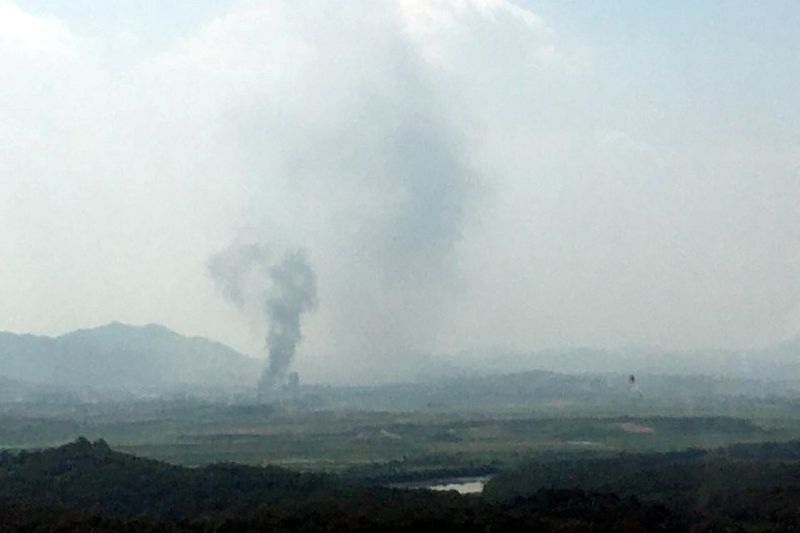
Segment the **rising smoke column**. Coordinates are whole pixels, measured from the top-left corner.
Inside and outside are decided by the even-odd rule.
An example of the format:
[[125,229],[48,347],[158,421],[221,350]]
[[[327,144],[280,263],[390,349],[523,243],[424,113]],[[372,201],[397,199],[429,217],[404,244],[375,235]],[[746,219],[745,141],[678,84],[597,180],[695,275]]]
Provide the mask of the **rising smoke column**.
[[270,320],[267,340],[269,348],[269,360],[259,384],[260,389],[269,388],[282,381],[291,363],[297,344],[301,337],[300,316],[311,309],[316,305],[316,277],[301,249],[286,254],[280,262],[270,268],[269,272],[273,285],[271,292],[266,301],[266,310]]
[[[280,58],[293,66],[291,75],[276,77],[269,73],[285,71],[265,49],[264,63],[247,68],[257,83],[224,119],[225,131],[236,132],[236,151],[246,172],[246,189],[259,207],[247,213],[246,227],[267,229],[290,242],[309,242],[319,260],[319,282],[327,294],[324,315],[326,342],[319,350],[337,349],[330,358],[359,358],[357,368],[362,377],[371,372],[382,374],[409,354],[438,351],[440,339],[449,338],[445,327],[461,294],[460,243],[475,203],[481,196],[479,169],[473,167],[472,122],[440,84],[441,69],[428,63],[419,51],[416,39],[408,36],[402,14],[390,3],[372,2],[344,3],[323,16],[303,2],[277,0],[267,8],[246,9],[241,20],[254,21],[253,33],[242,34],[236,49],[259,49],[266,43],[281,51]],[[279,35],[284,25],[298,30],[273,43],[264,36]],[[217,45],[227,48],[231,43],[220,41]],[[226,92],[240,89],[232,85]]]
[[209,259],[208,266],[209,272],[224,294],[241,312],[262,321],[267,320],[267,344],[269,358],[259,382],[259,390],[267,391],[282,383],[291,364],[298,343],[301,338],[301,316],[315,307],[317,299],[316,277],[302,249],[286,251],[277,262],[269,249],[262,244],[231,245]]

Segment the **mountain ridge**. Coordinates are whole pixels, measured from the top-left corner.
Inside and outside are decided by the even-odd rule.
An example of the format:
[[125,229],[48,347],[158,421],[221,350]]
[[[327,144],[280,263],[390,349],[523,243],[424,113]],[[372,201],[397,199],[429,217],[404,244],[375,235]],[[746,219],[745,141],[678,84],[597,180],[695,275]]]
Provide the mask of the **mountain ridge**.
[[173,388],[180,385],[227,386],[248,385],[258,373],[261,363],[219,342],[198,336],[187,337],[159,324],[137,326],[113,322],[98,327],[80,329],[54,337],[0,332],[0,376],[25,382],[71,386],[92,386],[146,389]]

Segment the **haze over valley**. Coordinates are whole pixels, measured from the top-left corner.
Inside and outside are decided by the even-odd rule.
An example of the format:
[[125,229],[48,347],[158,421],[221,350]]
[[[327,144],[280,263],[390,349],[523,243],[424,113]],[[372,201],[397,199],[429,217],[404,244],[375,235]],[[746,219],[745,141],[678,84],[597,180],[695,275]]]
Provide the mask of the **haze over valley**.
[[581,532],[784,532],[800,530],[800,105],[800,3],[788,1],[685,2],[490,0],[0,0],[0,532],[504,531]]

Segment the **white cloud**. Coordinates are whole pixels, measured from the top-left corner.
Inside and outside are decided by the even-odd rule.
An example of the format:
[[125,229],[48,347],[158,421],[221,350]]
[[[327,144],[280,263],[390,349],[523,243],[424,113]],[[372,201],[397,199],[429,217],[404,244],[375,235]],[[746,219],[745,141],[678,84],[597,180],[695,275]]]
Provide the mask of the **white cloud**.
[[513,54],[522,54],[524,59],[545,65],[556,61],[558,54],[554,41],[555,32],[536,14],[506,0],[399,0],[399,6],[405,29],[417,45],[423,57],[433,65],[446,69],[453,68],[452,62],[468,60],[485,50],[487,38],[495,41],[493,46],[505,47],[509,41],[515,41]]
[[70,56],[76,52],[72,34],[67,27],[60,21],[53,17],[37,17],[26,12],[11,2],[3,1],[0,5],[0,46],[4,54],[9,53],[13,48],[22,53],[43,54],[59,57]]
[[[84,34],[49,16],[34,16],[7,2],[0,3],[0,285],[0,316],[9,317],[1,328],[51,333],[110,320],[163,323],[189,333],[210,335],[255,353],[263,344],[221,299],[205,275],[205,259],[234,240],[261,239],[306,247],[320,277],[320,306],[308,322],[301,361],[309,377],[401,351],[449,351],[500,344],[522,349],[557,344],[653,344],[693,346],[766,342],[783,332],[800,293],[784,267],[797,261],[796,160],[792,147],[763,143],[729,129],[718,139],[682,133],[705,118],[653,113],[649,97],[621,89],[600,62],[591,69],[574,68],[576,53],[555,32],[556,23],[506,0],[412,0],[326,4],[288,1],[243,2],[188,34],[166,51],[127,58],[129,46],[105,48],[103,38]],[[116,34],[106,38],[136,46],[135,39]]]

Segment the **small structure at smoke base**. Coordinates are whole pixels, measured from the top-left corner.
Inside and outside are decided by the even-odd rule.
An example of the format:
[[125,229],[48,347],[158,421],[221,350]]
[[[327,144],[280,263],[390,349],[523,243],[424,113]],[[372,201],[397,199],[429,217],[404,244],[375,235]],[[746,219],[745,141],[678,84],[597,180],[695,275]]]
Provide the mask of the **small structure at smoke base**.
[[285,388],[286,395],[294,401],[298,400],[300,388],[300,378],[298,372],[291,372],[288,376]]
[[300,385],[301,387],[300,377],[297,372],[290,372],[282,382],[278,381],[274,381],[267,383],[260,383],[258,389],[258,397],[261,402],[278,402],[282,403],[289,402],[297,402],[300,398]]

